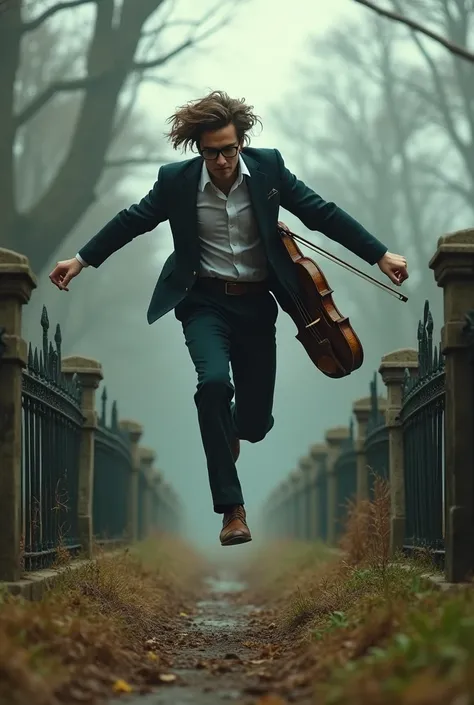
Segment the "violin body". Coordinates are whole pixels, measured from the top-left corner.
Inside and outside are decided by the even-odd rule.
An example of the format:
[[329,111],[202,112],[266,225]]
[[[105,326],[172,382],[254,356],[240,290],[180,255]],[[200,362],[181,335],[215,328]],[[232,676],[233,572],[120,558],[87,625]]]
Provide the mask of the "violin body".
[[315,262],[303,254],[290,234],[279,227],[279,232],[286,250],[294,265],[300,286],[300,294],[293,294],[285,310],[293,320],[298,330],[296,337],[303,346],[315,366],[326,375],[332,378],[341,378],[358,369],[363,363],[363,348],[347,317],[343,317],[336,306],[332,297],[333,292],[323,272]]

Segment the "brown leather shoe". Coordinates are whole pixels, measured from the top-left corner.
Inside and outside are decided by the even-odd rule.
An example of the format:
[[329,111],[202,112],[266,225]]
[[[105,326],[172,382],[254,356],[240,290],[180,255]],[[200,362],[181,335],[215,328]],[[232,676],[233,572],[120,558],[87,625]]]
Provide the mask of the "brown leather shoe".
[[244,507],[241,505],[237,505],[228,512],[224,513],[223,522],[223,527],[220,533],[220,541],[222,546],[227,546],[240,544],[248,542],[252,540],[250,531],[246,522],[246,513]]

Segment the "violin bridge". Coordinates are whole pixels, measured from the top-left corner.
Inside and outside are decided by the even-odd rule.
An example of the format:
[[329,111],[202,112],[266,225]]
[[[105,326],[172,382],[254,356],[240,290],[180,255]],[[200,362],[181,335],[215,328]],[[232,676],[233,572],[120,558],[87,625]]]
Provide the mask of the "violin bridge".
[[310,328],[311,327],[318,323],[321,319],[322,318],[318,318],[305,326],[306,328]]

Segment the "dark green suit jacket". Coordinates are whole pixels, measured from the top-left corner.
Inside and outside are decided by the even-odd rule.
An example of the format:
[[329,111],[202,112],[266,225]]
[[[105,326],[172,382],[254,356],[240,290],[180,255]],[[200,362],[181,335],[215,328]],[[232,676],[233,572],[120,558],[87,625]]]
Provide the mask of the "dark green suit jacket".
[[[197,279],[200,265],[200,249],[196,215],[198,186],[202,165],[202,157],[163,166],[151,191],[138,203],[120,212],[99,231],[79,252],[84,261],[98,268],[109,256],[139,235],[152,230],[161,222],[169,220],[174,242],[174,251],[165,263],[151,299],[147,317],[150,324],[175,307],[183,300]],[[309,230],[319,231],[348,249],[370,264],[376,264],[388,249],[350,216],[333,203],[325,201],[289,171],[278,150],[246,148],[241,153],[252,177],[246,180],[260,234],[267,255],[273,291],[283,308],[285,295],[298,289],[295,269],[277,231],[280,206],[296,215]]]

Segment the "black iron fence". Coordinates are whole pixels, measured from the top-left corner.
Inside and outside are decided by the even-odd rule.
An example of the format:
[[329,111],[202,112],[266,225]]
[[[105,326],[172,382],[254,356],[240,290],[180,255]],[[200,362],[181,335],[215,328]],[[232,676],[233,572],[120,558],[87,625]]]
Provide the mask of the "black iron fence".
[[[373,499],[375,475],[389,480],[389,491],[382,500],[390,507],[389,537],[391,555],[406,554],[428,556],[444,569],[446,579],[451,582],[473,581],[474,572],[474,383],[474,227],[441,236],[428,266],[442,292],[443,308],[441,344],[433,343],[434,322],[429,303],[425,304],[417,332],[413,331],[413,346],[390,351],[383,355],[378,371],[383,382],[384,396],[379,398],[375,377],[368,397],[361,397],[354,402],[353,411],[356,421],[355,462],[344,442],[346,429],[338,427],[325,431],[325,443],[317,444],[319,453],[326,453],[326,471],[319,478],[317,462],[308,472],[310,477],[316,476],[316,501],[304,504],[306,512],[311,512],[310,523],[319,537],[331,542],[337,540],[342,517],[341,508],[353,491],[355,474],[358,500]],[[274,510],[270,501],[265,506],[265,525],[270,536],[274,528],[287,527],[296,502],[295,490],[299,487],[298,477],[292,482],[283,481],[274,491],[281,512]]]
[[444,510],[443,495],[445,380],[444,359],[437,346],[433,346],[433,319],[428,305],[426,301],[423,319],[419,322],[418,335],[418,374],[415,378],[406,374],[401,418],[403,425],[406,521],[405,542],[404,548],[409,554],[421,550],[430,552],[438,564],[444,564]]
[[107,405],[107,390],[104,386],[101,396],[101,410],[95,435],[94,454],[93,517],[93,523],[95,540],[100,544],[113,543],[124,541],[130,536],[129,516],[129,508],[132,465],[132,452],[129,434],[121,429],[118,420],[117,402],[113,401],[109,420]]
[[[96,359],[74,355],[62,357],[63,342],[60,326],[51,331],[47,309],[43,308],[41,317],[42,341],[28,347],[22,336],[22,312],[36,286],[36,280],[25,256],[0,247],[0,306],[2,313],[0,336],[0,482],[2,504],[0,514],[0,581],[15,584],[25,571],[54,567],[80,554],[84,558],[93,558],[95,542],[131,540],[144,537],[157,527],[164,531],[179,532],[180,507],[176,495],[166,483],[155,482],[162,477],[150,462],[148,470],[147,496],[139,501],[138,475],[142,426],[133,420],[119,421],[115,402],[108,415],[104,391],[99,419],[96,413],[96,391],[103,377],[102,366]],[[144,514],[139,510],[144,506],[150,509]]]
[[[82,393],[78,375],[65,375],[62,371],[62,338],[60,326],[56,327],[53,342],[50,338],[50,323],[45,306],[41,315],[42,343],[37,348],[29,345],[27,365],[22,374],[21,475],[21,567],[26,571],[48,568],[67,558],[77,556],[82,550],[79,527],[79,509],[81,442],[85,418],[81,407]],[[167,517],[157,517],[157,498],[153,497],[149,503],[153,511],[153,526],[149,525],[150,516],[146,509],[151,489],[139,468],[135,468],[130,434],[119,423],[117,403],[113,401],[109,414],[107,402],[107,391],[104,386],[101,396],[101,406],[93,442],[92,519],[94,541],[100,545],[115,544],[129,540],[133,535],[142,540],[152,528],[169,529],[170,522],[175,522],[173,506],[166,506]],[[132,477],[135,471],[138,484],[134,495]],[[3,350],[0,330],[0,356]],[[134,496],[138,506],[132,506]],[[138,523],[133,530],[132,522]]]
[[[418,353],[417,371],[412,375],[407,369],[401,379],[401,408],[398,420],[401,429],[403,445],[403,468],[406,520],[403,550],[409,554],[424,552],[430,554],[438,565],[444,564],[444,499],[443,495],[445,380],[444,359],[438,346],[433,345],[433,318],[427,301],[417,331]],[[354,429],[352,417],[347,430],[349,434],[335,434],[340,438],[335,459],[330,468],[328,452],[316,476],[316,502],[308,502],[307,489],[298,480],[298,472],[291,475],[292,482],[286,484],[288,495],[282,505],[289,514],[289,523],[282,524],[292,527],[292,535],[301,538],[308,538],[304,527],[315,526],[316,537],[326,542],[332,535],[337,541],[346,525],[348,502],[358,496],[358,453],[362,455],[362,473],[366,480],[366,498],[374,499],[374,477],[390,480],[390,436],[386,416],[386,399],[378,394],[376,373],[369,385],[369,397],[358,400],[359,408],[366,415],[362,446],[354,441]],[[471,342],[474,365],[474,312],[466,316],[465,334]],[[329,482],[335,482],[334,492],[329,493]],[[327,507],[333,495],[334,507]]]
[[6,345],[4,339],[4,335],[6,331],[4,327],[0,327],[0,359],[1,359],[6,349]]
[[343,533],[346,523],[348,503],[355,498],[357,489],[357,458],[354,443],[354,439],[353,420],[351,419],[349,427],[349,437],[341,442],[341,452],[335,463],[334,470],[336,481],[336,539]]
[[78,535],[78,505],[79,454],[83,417],[81,411],[81,389],[76,379],[68,380],[61,372],[61,331],[58,325],[54,337],[55,347],[49,339],[49,321],[45,307],[41,319],[42,332],[42,345],[40,349],[29,346],[27,366],[22,375],[22,423],[21,522],[23,542],[23,560],[25,570],[35,570],[51,566],[57,558],[59,551],[63,550],[76,555],[81,547]]
[[149,505],[149,491],[150,489],[147,475],[144,467],[140,467],[138,481],[138,537],[141,539],[146,535],[146,523],[148,515]]
[[327,458],[321,459],[320,471],[318,474],[316,482],[317,492],[316,492],[318,500],[316,506],[316,516],[317,536],[314,538],[319,538],[323,541],[327,541],[328,517],[328,492],[327,469]]
[[389,445],[388,432],[385,422],[385,414],[380,408],[380,399],[378,393],[377,376],[375,373],[373,379],[370,384],[370,406],[365,443],[365,455],[368,468],[368,493],[370,498],[373,498],[374,492],[374,480],[376,476],[384,479],[388,479],[389,465]]
[[[474,371],[474,308],[466,313],[465,318],[465,324],[463,330],[464,336],[468,344],[470,363]],[[471,457],[474,457],[474,429],[473,427],[471,435],[472,450]],[[473,383],[472,394],[472,403],[474,408],[474,385]],[[470,470],[474,475],[474,465]]]

